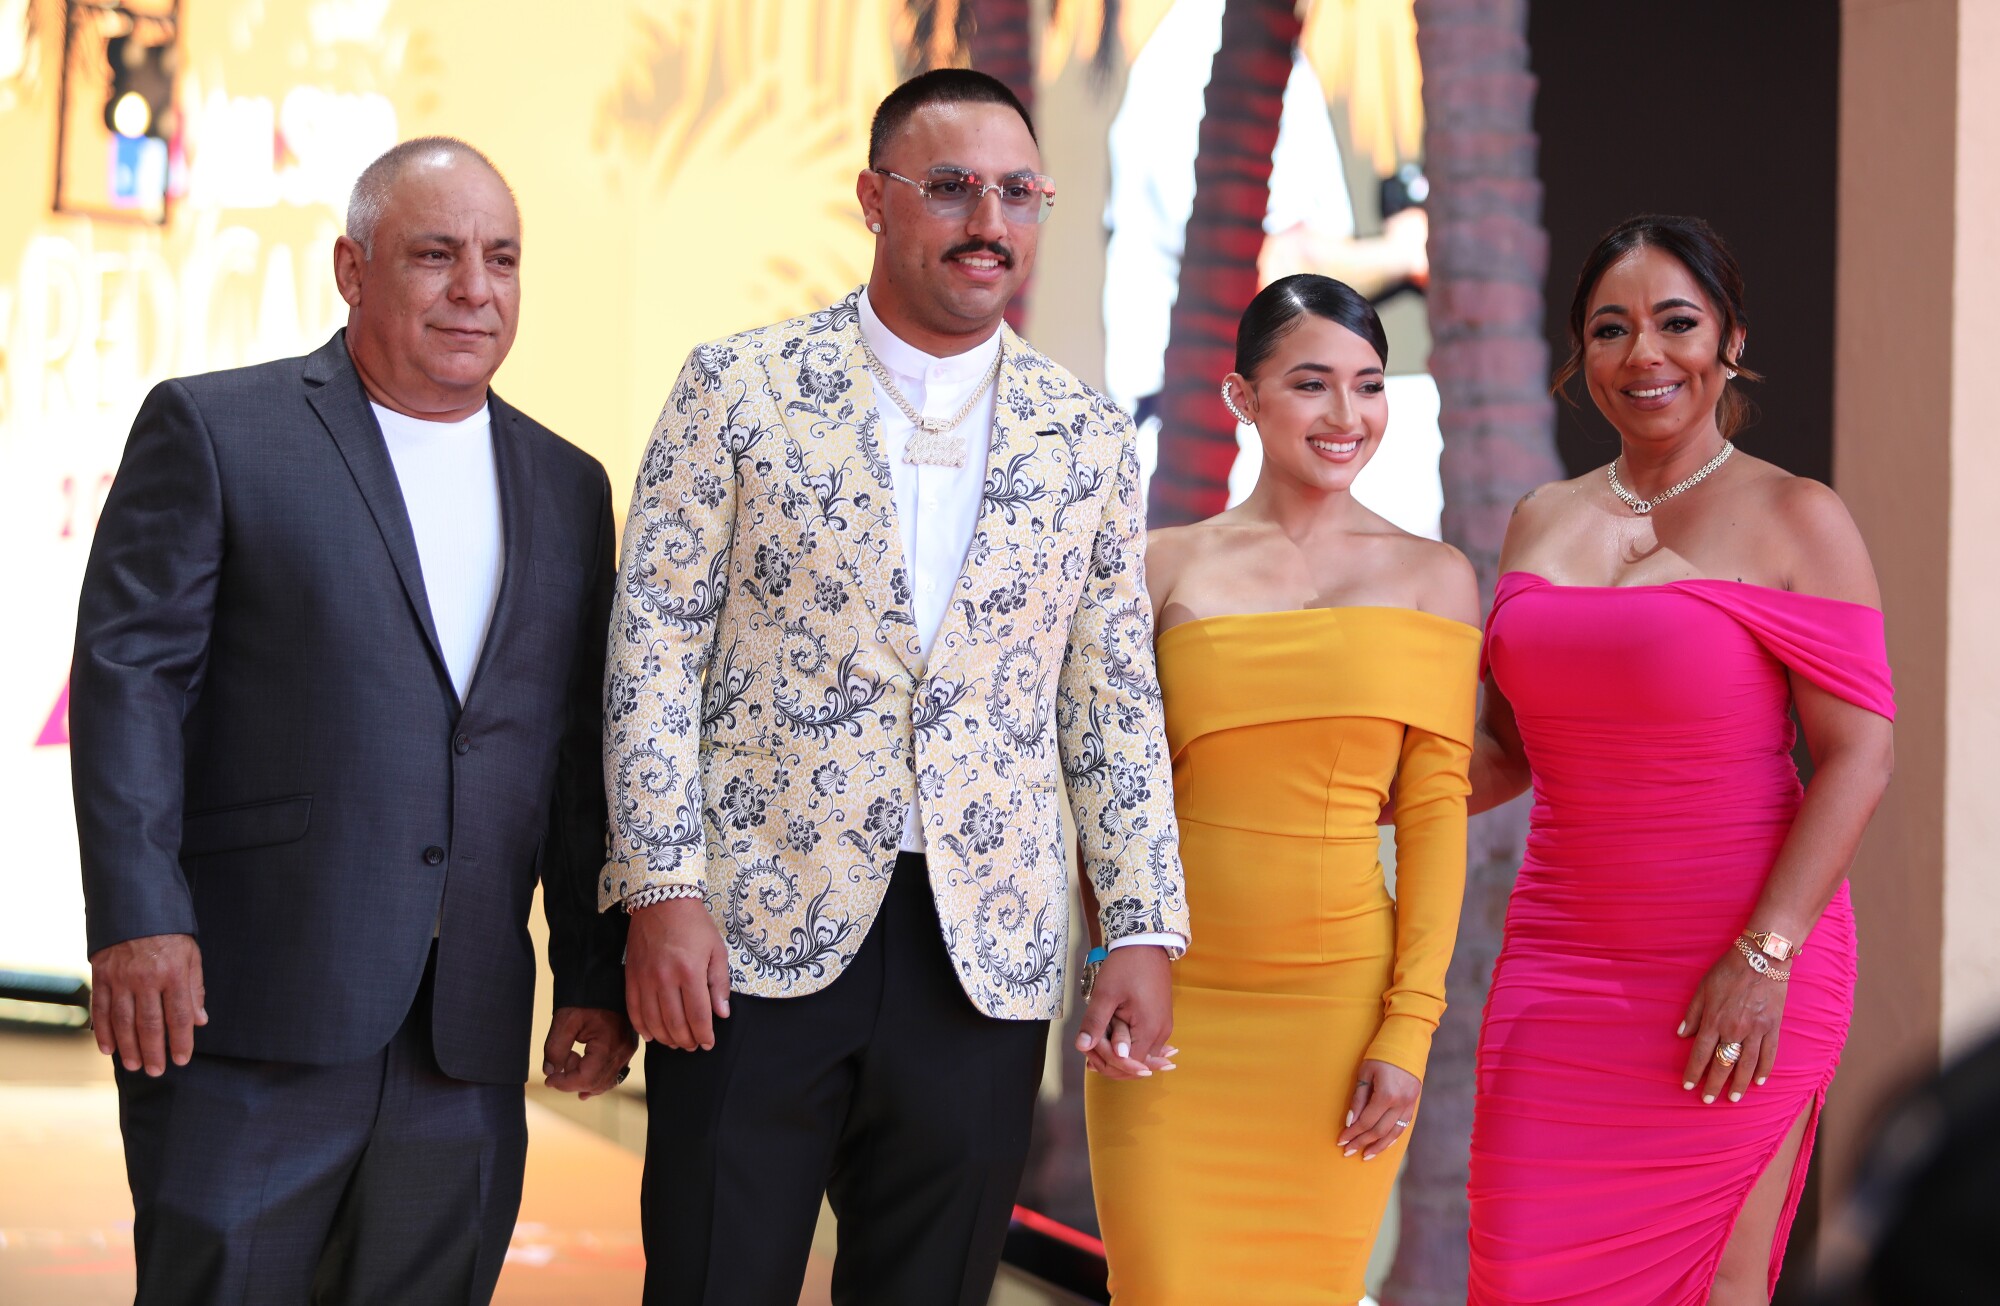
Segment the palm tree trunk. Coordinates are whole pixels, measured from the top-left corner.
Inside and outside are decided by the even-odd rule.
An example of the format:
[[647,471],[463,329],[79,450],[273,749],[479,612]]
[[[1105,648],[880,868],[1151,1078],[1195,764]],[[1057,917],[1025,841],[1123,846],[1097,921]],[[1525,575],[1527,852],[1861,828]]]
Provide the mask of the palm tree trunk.
[[1283,97],[1302,24],[1295,0],[1228,0],[1208,86],[1195,166],[1195,198],[1186,231],[1177,298],[1171,313],[1160,407],[1162,421],[1158,462],[1149,489],[1148,525],[1178,525],[1213,515],[1226,505],[1229,473],[1236,455],[1236,427],[1217,395],[1222,378],[1232,370],[1236,322],[1258,288],[1257,259],[1263,243],[1272,158],[1278,135]]
[[[1441,394],[1443,534],[1470,558],[1489,597],[1511,508],[1526,491],[1563,475],[1554,444],[1542,291],[1547,258],[1532,120],[1534,89],[1526,40],[1527,0],[1415,0],[1426,125],[1426,170],[1431,182],[1429,320],[1434,343],[1430,366]],[[1402,1179],[1400,1238],[1384,1306],[1456,1306],[1466,1300],[1467,1170],[1477,1039],[1508,900],[1525,841],[1528,802],[1524,798],[1471,822],[1465,909],[1447,983],[1451,1003],[1433,1046],[1425,1088],[1423,1125],[1413,1137]]]
[[[994,76],[1016,95],[1032,116],[1035,104],[1036,79],[1035,36],[1031,0],[963,0],[972,21],[967,46],[971,68]],[[1024,330],[1031,282],[1025,280],[1007,307],[1005,320],[1017,331]]]

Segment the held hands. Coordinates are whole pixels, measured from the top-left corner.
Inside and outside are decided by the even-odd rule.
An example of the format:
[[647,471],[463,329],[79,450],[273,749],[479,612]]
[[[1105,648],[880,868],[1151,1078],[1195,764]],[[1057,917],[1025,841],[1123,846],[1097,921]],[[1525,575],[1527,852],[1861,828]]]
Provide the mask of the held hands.
[[1393,1145],[1407,1129],[1421,1093],[1421,1080],[1406,1071],[1380,1060],[1362,1060],[1343,1129],[1336,1142],[1348,1158],[1360,1153],[1364,1161],[1371,1160]]
[[[1733,947],[1704,977],[1677,1032],[1681,1037],[1693,1039],[1683,1077],[1683,1089],[1693,1090],[1699,1082],[1704,1102],[1715,1102],[1727,1083],[1729,1101],[1739,1101],[1753,1083],[1763,1085],[1774,1067],[1787,985],[1756,974]],[[1716,1056],[1717,1050],[1731,1044],[1740,1044],[1740,1055],[1733,1066]]]
[[164,1073],[169,1056],[175,1065],[187,1065],[193,1053],[193,1029],[208,1023],[200,951],[193,936],[184,933],[138,937],[107,947],[91,956],[92,988],[91,1015],[98,1048],[106,1055],[117,1055],[125,1069],[157,1077]]
[[1177,1051],[1166,1044],[1172,1029],[1170,963],[1164,947],[1137,944],[1111,950],[1100,966],[1075,1045],[1086,1057],[1086,1067],[1112,1079],[1132,1079],[1175,1068],[1169,1057]]
[[[638,1044],[631,1023],[620,1013],[598,1008],[564,1007],[556,1009],[544,1051],[545,1086],[566,1092],[577,1092],[581,1101],[608,1091],[624,1078],[623,1073]],[[575,1050],[577,1044],[584,1045],[582,1055]]]
[[687,1051],[714,1047],[714,1018],[729,1016],[729,975],[726,946],[701,899],[670,899],[640,909],[630,914],[625,967],[627,1011],[639,1037]]

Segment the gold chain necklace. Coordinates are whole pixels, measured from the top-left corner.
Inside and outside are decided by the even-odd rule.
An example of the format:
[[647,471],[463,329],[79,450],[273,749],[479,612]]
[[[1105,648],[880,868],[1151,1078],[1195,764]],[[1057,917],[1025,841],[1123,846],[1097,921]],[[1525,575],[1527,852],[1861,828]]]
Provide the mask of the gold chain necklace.
[[1663,502],[1682,493],[1698,484],[1725,463],[1735,450],[1732,442],[1725,440],[1719,453],[1687,478],[1647,500],[1641,499],[1632,493],[1621,483],[1617,474],[1618,458],[1607,466],[1607,476],[1614,495],[1631,508],[1634,513],[1641,516],[1647,515]]
[[896,406],[917,429],[905,446],[903,461],[909,465],[925,465],[956,468],[965,466],[968,441],[957,431],[996,380],[1001,368],[1004,349],[996,346],[994,358],[983,379],[955,415],[949,418],[926,418],[898,388],[889,371],[863,337],[861,343],[866,363],[871,373]]

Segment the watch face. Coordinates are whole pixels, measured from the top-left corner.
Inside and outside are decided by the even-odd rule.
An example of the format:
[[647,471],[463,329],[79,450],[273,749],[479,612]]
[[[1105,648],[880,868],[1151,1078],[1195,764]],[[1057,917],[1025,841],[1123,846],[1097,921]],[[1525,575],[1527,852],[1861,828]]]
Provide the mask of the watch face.
[[1780,961],[1786,960],[1791,954],[1794,946],[1790,940],[1781,935],[1770,933],[1763,936],[1762,949],[1769,956]]

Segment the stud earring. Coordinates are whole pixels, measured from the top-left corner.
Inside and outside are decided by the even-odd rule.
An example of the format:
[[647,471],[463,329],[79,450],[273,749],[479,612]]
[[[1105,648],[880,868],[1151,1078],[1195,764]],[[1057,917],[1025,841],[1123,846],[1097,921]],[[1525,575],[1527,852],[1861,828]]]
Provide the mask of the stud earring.
[[1733,380],[1737,378],[1739,372],[1734,368],[1725,368],[1725,373],[1726,379]]
[[871,233],[880,234],[882,230],[880,222],[870,222],[869,227]]
[[1221,397],[1225,405],[1240,424],[1245,425],[1254,425],[1252,419],[1245,415],[1238,406],[1231,393],[1230,388],[1226,381],[1220,387]]

